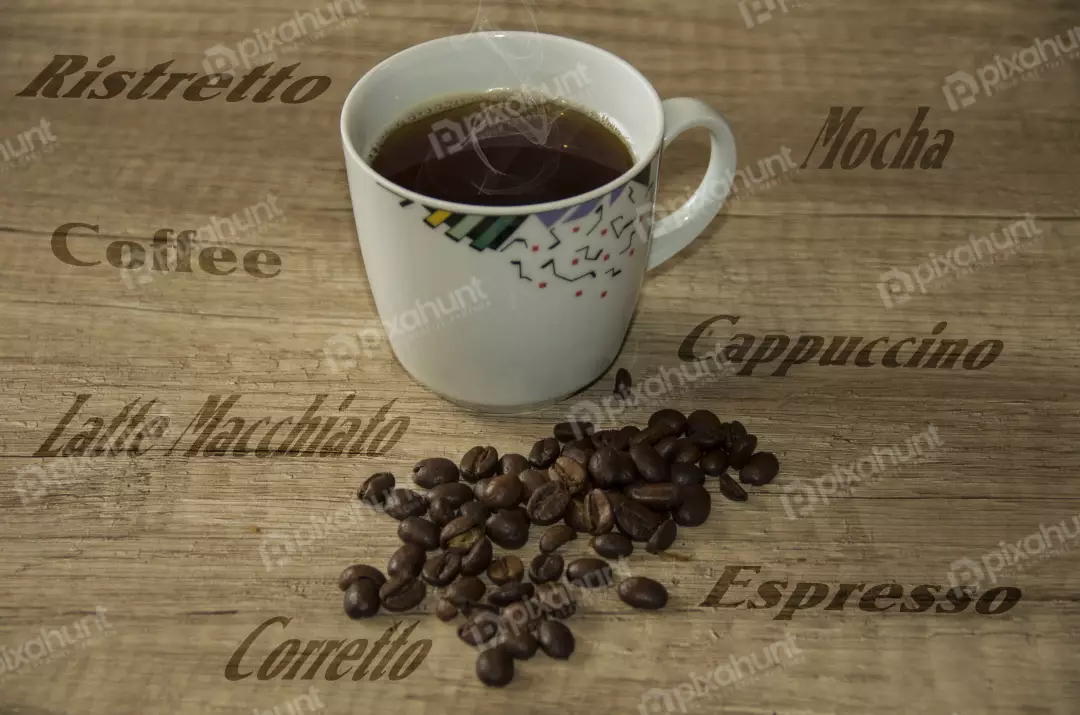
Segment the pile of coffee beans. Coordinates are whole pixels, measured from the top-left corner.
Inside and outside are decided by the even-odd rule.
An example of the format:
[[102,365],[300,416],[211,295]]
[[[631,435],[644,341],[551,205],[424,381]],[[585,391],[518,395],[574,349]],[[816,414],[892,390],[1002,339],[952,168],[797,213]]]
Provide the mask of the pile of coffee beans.
[[[363,563],[349,567],[339,576],[346,614],[353,619],[371,617],[381,609],[394,612],[412,609],[424,600],[428,587],[440,589],[434,612],[444,623],[463,616],[458,638],[481,651],[476,663],[477,677],[487,685],[502,686],[513,680],[515,660],[531,659],[538,649],[553,658],[568,659],[576,647],[573,634],[563,622],[576,612],[575,589],[614,585],[613,570],[606,559],[625,559],[635,551],[635,542],[654,555],[669,549],[681,528],[699,526],[708,519],[712,506],[706,480],[716,478],[723,497],[741,503],[749,498],[743,485],[764,486],[776,477],[780,467],[775,454],[757,450],[758,439],[737,421],[723,423],[712,411],[698,410],[686,415],[672,408],[654,412],[644,429],[633,426],[597,431],[587,421],[555,424],[553,435],[536,441],[527,456],[511,453],[500,455],[493,446],[474,446],[456,463],[440,456],[422,460],[413,467],[412,480],[426,492],[399,487],[392,473],[374,473],[360,488],[357,497],[398,520],[402,546],[390,557],[385,574]],[[628,577],[616,585],[619,598],[634,609],[661,609],[669,597],[664,585],[644,577]],[[597,556],[565,562],[558,550],[580,534],[587,534]],[[528,543],[531,526],[546,527],[539,539],[539,552],[527,564],[514,554],[496,554],[495,547],[513,552]],[[730,468],[738,473],[738,482],[727,473]]]

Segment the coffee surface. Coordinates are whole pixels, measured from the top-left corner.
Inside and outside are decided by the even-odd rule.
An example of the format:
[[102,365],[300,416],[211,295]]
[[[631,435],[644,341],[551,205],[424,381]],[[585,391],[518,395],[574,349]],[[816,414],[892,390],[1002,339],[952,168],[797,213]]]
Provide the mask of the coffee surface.
[[488,93],[470,100],[463,99],[449,107],[426,112],[422,117],[404,122],[387,134],[377,148],[371,165],[376,172],[400,186],[432,198],[478,206],[521,206],[557,201],[585,194],[618,178],[632,167],[635,159],[622,138],[601,121],[568,104],[542,97],[508,93]]

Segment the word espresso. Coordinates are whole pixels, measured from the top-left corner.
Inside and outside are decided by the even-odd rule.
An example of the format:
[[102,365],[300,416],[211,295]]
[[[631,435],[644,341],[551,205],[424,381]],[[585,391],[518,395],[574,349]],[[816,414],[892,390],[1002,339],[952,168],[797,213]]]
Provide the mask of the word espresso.
[[903,135],[903,128],[898,128],[884,135],[879,142],[876,131],[871,128],[861,129],[849,138],[849,134],[864,107],[851,107],[845,115],[843,107],[832,107],[810,151],[800,168],[806,168],[814,151],[821,145],[823,149],[828,147],[828,153],[817,169],[833,169],[836,157],[841,156],[840,167],[845,170],[856,169],[870,156],[872,169],[913,169],[922,154],[919,167],[923,169],[940,169],[953,143],[954,133],[949,130],[940,130],[934,135],[935,140],[940,139],[940,143],[933,143],[922,153],[929,136],[929,129],[922,129],[922,123],[929,111],[930,107],[919,107],[916,116],[890,162],[885,157],[890,141]]
[[[260,635],[272,625],[281,624],[284,631],[293,619],[279,615],[262,623],[241,643],[225,667],[224,673],[227,680],[234,682],[244,680],[254,674],[257,680],[265,681],[280,677],[281,680],[313,680],[324,665],[323,678],[328,681],[340,680],[351,672],[351,681],[359,681],[370,674],[369,681],[379,680],[385,673],[390,680],[399,681],[409,676],[420,666],[430,651],[433,641],[426,639],[409,644],[408,639],[419,623],[414,623],[401,632],[392,644],[390,640],[401,623],[394,622],[368,650],[368,639],[362,638],[347,641],[343,639],[301,641],[297,639],[285,639],[263,659],[257,670],[250,669],[241,673],[244,657]],[[387,645],[391,646],[371,670],[375,659]],[[364,658],[353,670],[352,662],[359,661]]]
[[[293,77],[292,71],[299,67],[300,63],[284,66],[269,78],[265,76],[274,63],[257,66],[247,73],[233,86],[234,76],[229,74],[207,74],[167,72],[174,59],[158,64],[143,73],[138,82],[125,95],[126,99],[165,100],[182,85],[187,84],[181,95],[185,101],[202,102],[220,97],[232,85],[232,89],[225,97],[226,102],[239,102],[249,99],[248,93],[262,80],[267,80],[251,98],[253,103],[265,103],[277,98],[288,104],[306,103],[321,95],[332,84],[328,76],[307,76],[293,81],[276,98],[274,92]],[[135,70],[114,71],[104,77],[98,87],[94,86],[102,72],[116,59],[111,54],[98,61],[96,70],[89,70],[77,79],[73,76],[86,66],[88,57],[80,55],[55,55],[53,61],[15,97],[112,99],[122,94],[139,72]],[[69,79],[73,80],[65,89]]]
[[[276,435],[295,420],[291,416],[270,425],[272,417],[254,418],[232,417],[222,423],[241,398],[241,394],[209,395],[199,411],[164,455],[171,455],[190,432],[192,438],[183,455],[209,457],[255,455],[262,458],[273,456],[383,456],[405,435],[410,423],[409,417],[397,417],[388,422],[369,443],[369,438],[396,401],[392,400],[381,407],[361,433],[361,418],[339,415],[323,417],[315,415],[330,395],[320,393],[283,439]],[[113,418],[93,416],[85,420],[81,431],[70,434],[67,428],[91,398],[90,394],[79,394],[70,408],[46,439],[33,454],[37,457],[78,456],[114,456],[126,451],[131,456],[141,456],[151,447],[142,440],[162,438],[171,423],[168,416],[158,416],[145,420],[157,399],[152,399],[137,410],[141,397],[125,405]],[[337,409],[341,413],[356,399],[354,393],[346,396]],[[255,447],[253,441],[259,429],[266,429]]]
[[[792,345],[792,338],[782,334],[768,334],[759,340],[752,334],[740,333],[728,338],[732,341],[718,351],[721,361],[742,365],[735,375],[750,376],[758,366],[781,360],[771,376],[786,376],[792,367],[809,363],[821,353],[817,364],[821,366],[846,366],[853,355],[856,367],[919,368],[951,369],[963,356],[962,367],[968,370],[981,370],[991,365],[1004,350],[1004,344],[998,340],[984,340],[968,349],[968,340],[941,340],[932,352],[936,338],[908,337],[888,345],[891,338],[887,336],[871,340],[854,353],[866,338],[841,336],[833,337],[826,348],[824,336],[802,335]],[[734,325],[740,321],[740,316],[718,315],[703,321],[688,334],[678,350],[678,357],[685,362],[697,362],[696,345],[712,325],[722,320]],[[936,337],[946,329],[947,322],[941,321],[930,332]],[[881,363],[874,362],[876,350],[881,344]],[[913,346],[910,356],[900,355],[909,343]]]
[[[192,265],[195,231],[185,230],[173,237],[173,229],[165,228],[154,233],[149,249],[136,241],[121,239],[112,241],[105,249],[105,259],[112,268],[129,271],[142,269],[162,272],[193,273]],[[71,232],[75,229],[86,229],[98,235],[99,225],[74,222],[58,226],[52,237],[51,246],[54,256],[65,264],[77,267],[91,267],[101,264],[101,260],[81,260],[74,255],[69,244]],[[227,276],[236,273],[238,259],[235,252],[223,246],[202,246],[197,255],[197,265],[204,272],[213,276]],[[280,273],[281,259],[273,250],[255,249],[247,253],[239,260],[244,272],[255,278],[272,278]],[[147,262],[147,249],[151,254],[151,260]]]
[[[864,583],[845,583],[839,585],[823,611],[843,611],[849,600],[859,594],[856,608],[865,613],[882,613],[896,608],[900,613],[922,613],[955,614],[965,611],[973,599],[973,594],[959,588],[952,588],[939,595],[945,587],[938,585],[918,585],[905,592],[905,587],[897,583],[878,584],[869,587]],[[789,580],[772,580],[761,583],[756,590],[757,601],[753,597],[724,601],[732,586],[746,587],[751,583],[752,578],[737,580],[741,571],[761,572],[762,566],[741,565],[725,567],[723,574],[700,606],[718,608],[772,609],[784,603],[772,620],[791,620],[796,612],[815,608],[826,602],[831,592],[831,584],[812,582],[800,582],[788,593]],[[981,615],[1001,615],[1012,609],[1021,600],[1022,592],[1018,587],[1007,586],[989,589],[976,600],[975,611]]]

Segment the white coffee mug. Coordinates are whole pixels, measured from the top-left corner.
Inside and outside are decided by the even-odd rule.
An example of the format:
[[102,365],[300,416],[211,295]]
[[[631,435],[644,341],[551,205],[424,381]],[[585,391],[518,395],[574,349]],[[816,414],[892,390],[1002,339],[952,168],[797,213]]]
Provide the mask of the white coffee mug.
[[[735,140],[724,118],[702,102],[684,97],[662,101],[645,77],[624,60],[604,50],[573,39],[530,32],[495,31],[442,38],[407,49],[378,64],[358,81],[345,101],[340,122],[347,173],[360,247],[379,317],[396,358],[419,383],[454,403],[489,412],[516,412],[536,408],[570,396],[599,378],[616,359],[634,311],[646,271],[664,262],[695,239],[716,215],[729,191],[736,162]],[[548,95],[598,116],[617,129],[633,154],[635,166],[617,179],[586,194],[556,202],[510,207],[465,205],[420,195],[379,176],[371,167],[372,152],[388,131],[426,108],[456,97],[474,97],[495,90]],[[711,159],[703,182],[683,207],[652,225],[661,149],[686,130],[702,126],[711,133]],[[437,123],[429,137],[436,157],[455,150],[465,129]],[[486,122],[514,114],[509,101],[505,112],[488,115]]]

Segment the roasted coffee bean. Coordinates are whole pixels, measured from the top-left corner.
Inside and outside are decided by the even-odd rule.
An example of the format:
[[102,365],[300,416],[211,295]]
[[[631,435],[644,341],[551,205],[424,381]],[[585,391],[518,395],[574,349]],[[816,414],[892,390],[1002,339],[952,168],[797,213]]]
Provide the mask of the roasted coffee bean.
[[724,473],[728,466],[728,454],[721,448],[717,448],[710,451],[701,458],[700,463],[701,470],[706,474],[712,476],[716,476]]
[[631,577],[620,583],[617,590],[622,601],[635,608],[652,610],[661,609],[666,605],[668,598],[667,591],[663,585],[651,579],[643,577]]
[[679,440],[674,449],[672,456],[672,462],[676,464],[680,464],[684,463],[691,464],[697,463],[702,457],[702,450],[690,439],[685,438]]
[[478,525],[483,523],[490,517],[490,511],[478,501],[470,501],[461,505],[459,511],[459,515],[474,520]]
[[725,424],[725,446],[729,451],[738,439],[747,435],[748,433],[744,425],[740,422],[736,420]]
[[500,608],[508,605],[511,603],[525,600],[534,596],[535,589],[534,585],[528,582],[518,581],[516,582],[510,582],[496,588],[489,593],[487,598],[489,603]]
[[629,440],[638,434],[641,430],[639,427],[632,425],[628,425],[620,428],[619,432],[622,433],[626,440],[629,446]]
[[503,585],[508,583],[522,580],[524,575],[524,565],[519,557],[512,555],[503,555],[494,559],[488,567],[487,572],[489,578],[495,585]]
[[476,602],[467,602],[461,608],[462,614],[467,618],[475,618],[473,617],[487,618],[491,620],[499,621],[499,617],[500,609],[494,605]]
[[718,448],[723,448],[724,440],[723,432],[709,428],[688,432],[687,440],[699,449],[699,453],[706,453]]
[[446,542],[443,547],[446,550],[454,551],[460,554],[466,554],[474,545],[485,537],[485,527],[482,525],[477,525],[453,537]]
[[482,525],[484,521],[480,518],[483,514],[472,510],[469,514],[462,514],[445,525],[440,531],[440,544],[445,549],[450,547],[467,550],[476,538],[461,538]]
[[491,618],[470,618],[459,626],[457,633],[459,639],[467,644],[475,647],[486,643],[496,636],[498,632],[498,624],[496,620]]
[[588,464],[588,470],[597,485],[604,488],[611,488],[619,485],[621,459],[619,453],[609,446],[602,446],[593,453]]
[[728,460],[731,466],[736,469],[740,469],[745,466],[755,452],[758,440],[756,436],[751,434],[747,434],[734,439],[729,450]]
[[575,643],[573,634],[566,625],[558,621],[549,620],[540,624],[537,635],[541,649],[550,657],[558,659],[568,659],[574,651]]
[[673,462],[676,450],[682,438],[675,436],[669,436],[660,440],[653,445],[657,452],[669,464]]
[[423,459],[414,465],[413,472],[413,479],[416,484],[426,489],[430,489],[440,484],[458,481],[460,475],[458,466],[448,459],[440,457]]
[[396,484],[396,480],[393,474],[388,472],[382,472],[380,473],[375,473],[366,480],[358,491],[358,498],[366,503],[374,505],[381,504],[386,500]]
[[614,512],[617,514],[618,509],[621,504],[628,500],[624,492],[618,491],[607,491],[606,494]]
[[387,580],[385,576],[375,567],[363,564],[357,564],[348,567],[340,574],[338,585],[341,590],[347,590],[352,584],[362,580],[369,580],[373,582],[377,588],[381,587]]
[[565,619],[571,617],[576,611],[576,602],[571,591],[561,582],[550,582],[541,584],[536,587],[536,599],[546,616]]
[[616,524],[619,530],[634,541],[645,542],[649,539],[661,522],[660,516],[643,504],[629,498],[616,509]]
[[489,566],[493,556],[493,548],[490,540],[485,537],[475,542],[472,546],[461,558],[461,575],[466,576],[476,576],[484,572]]
[[679,486],[684,486],[688,484],[704,484],[705,480],[705,473],[696,465],[684,463],[680,463],[671,465],[670,472],[671,482]]
[[443,622],[448,622],[452,620],[458,615],[459,611],[455,605],[445,598],[440,598],[436,603],[434,610],[436,617]]
[[719,477],[719,482],[721,494],[729,500],[737,502],[744,502],[748,500],[747,493],[740,484],[727,474],[721,474]]
[[552,553],[556,551],[565,544],[576,539],[577,533],[575,529],[565,524],[554,524],[546,529],[539,539],[539,547],[541,552],[546,553]]
[[486,531],[487,535],[493,543],[505,549],[515,550],[521,548],[528,541],[530,520],[519,511],[503,509],[487,520]]
[[548,437],[537,441],[532,448],[529,455],[529,461],[533,467],[545,469],[551,466],[560,453],[560,446],[558,441],[553,437]]
[[387,572],[391,579],[405,575],[416,578],[420,574],[426,560],[426,554],[424,548],[412,543],[405,543],[392,555],[388,563]]
[[613,578],[610,566],[605,560],[593,557],[583,557],[569,563],[566,568],[566,579],[577,586],[587,588],[597,588],[610,585]]
[[630,447],[639,444],[643,444],[654,445],[666,437],[669,436],[663,428],[659,426],[650,426],[634,435],[630,440]]
[[421,580],[406,576],[393,578],[381,587],[379,591],[382,607],[391,612],[405,611],[418,605],[422,602],[426,594],[426,587]]
[[501,645],[481,652],[477,659],[475,668],[478,679],[487,686],[502,687],[510,683],[514,676],[514,659],[505,647]]
[[703,524],[707,519],[711,510],[711,496],[706,487],[696,484],[680,487],[682,502],[672,513],[672,518],[677,525],[687,527],[694,527]]
[[686,416],[678,410],[669,408],[659,409],[649,417],[649,427],[658,427],[666,436],[677,436],[686,432]]
[[677,410],[669,408],[665,408],[657,411],[651,415],[648,421],[648,427],[659,427],[669,436],[677,436],[683,434],[687,427],[687,417]]
[[530,523],[528,513],[525,507],[520,504],[511,508],[504,510],[510,513],[515,518],[517,518],[527,523]]
[[523,455],[515,453],[509,453],[503,455],[499,461],[498,468],[499,474],[517,474],[529,468],[530,465],[528,461]]
[[533,469],[530,468],[521,472],[517,475],[518,480],[522,483],[523,491],[523,496],[525,503],[529,500],[535,490],[550,480],[546,471]]
[[501,646],[516,660],[528,660],[534,656],[539,647],[539,640],[529,631],[521,628],[520,630],[506,634]]
[[379,587],[374,581],[367,579],[362,579],[352,583],[344,592],[344,609],[347,616],[353,619],[367,618],[377,614],[381,604],[379,596]]
[[391,491],[385,503],[385,510],[386,514],[397,520],[402,520],[410,516],[422,516],[427,512],[428,503],[424,496],[417,492],[407,489],[399,488]]
[[412,516],[400,521],[398,529],[398,536],[404,542],[418,546],[426,551],[432,551],[439,547],[440,541],[440,530],[431,522],[421,517]]
[[595,451],[595,446],[589,438],[584,440],[577,440],[564,445],[561,451],[561,455],[572,459],[582,465],[587,467],[591,458]]
[[665,551],[673,544],[677,536],[677,529],[676,522],[669,518],[653,533],[646,545],[646,551],[655,554]]
[[630,556],[633,551],[633,543],[624,535],[617,533],[610,533],[597,536],[591,540],[590,544],[595,552],[606,558],[615,559],[624,558]]
[[586,438],[594,432],[594,427],[592,423],[583,421],[569,422],[570,421],[556,424],[553,431],[554,437],[560,442],[569,442]]
[[586,468],[574,460],[567,457],[558,457],[549,469],[548,474],[550,480],[561,482],[572,496],[585,492],[588,474]]
[[641,476],[639,473],[634,461],[628,453],[620,452],[617,459],[616,486],[627,486],[635,483],[641,480]]
[[742,483],[754,486],[762,486],[771,482],[777,475],[779,471],[779,462],[772,452],[759,452],[754,454],[740,471],[739,476]]
[[459,467],[461,478],[470,483],[493,476],[499,463],[499,457],[496,449],[491,446],[476,446],[467,451],[461,461]]
[[427,519],[441,530],[444,527],[451,521],[459,515],[459,508],[447,499],[432,501],[427,513]]
[[632,384],[632,377],[628,370],[624,368],[619,368],[616,373],[615,378],[614,394],[625,398],[629,397]]
[[679,505],[682,500],[679,487],[672,482],[650,484],[638,484],[630,486],[627,491],[627,496],[653,509],[670,509]]
[[447,551],[433,557],[426,562],[421,572],[422,579],[431,586],[441,587],[450,584],[461,572],[462,556],[456,552]]
[[483,479],[478,482],[476,488],[477,499],[487,508],[493,510],[509,508],[519,503],[524,495],[524,486],[517,475],[507,474]]
[[485,584],[476,576],[463,577],[449,585],[444,591],[443,597],[450,601],[459,608],[463,608],[466,604],[477,603],[482,599],[486,590]]
[[653,483],[667,482],[669,475],[668,465],[664,459],[651,445],[640,443],[631,447],[629,453],[634,463],[638,473],[646,482]]
[[475,495],[472,487],[467,484],[460,482],[449,482],[436,486],[427,493],[427,498],[430,503],[440,502],[444,502],[455,507],[459,507],[464,504],[475,499]]
[[564,514],[564,524],[578,533],[587,533],[588,526],[585,520],[584,498],[575,498],[570,501]]
[[551,481],[535,490],[527,505],[528,516],[534,524],[545,526],[553,524],[562,517],[570,501],[571,497],[565,486],[560,482]]
[[713,431],[719,433],[722,428],[722,422],[714,413],[708,410],[696,410],[688,414],[686,428],[687,432]]
[[592,434],[592,440],[595,447],[608,446],[618,451],[623,451],[628,448],[632,437],[621,430],[605,430]]
[[514,602],[503,608],[500,617],[502,632],[508,636],[532,630],[548,615],[540,599],[538,592],[535,597],[524,601]]
[[585,497],[582,510],[582,521],[586,532],[593,536],[610,532],[614,527],[614,511],[605,492],[600,489],[592,489]]
[[531,580],[537,584],[549,582],[558,580],[562,575],[564,567],[564,562],[562,556],[556,553],[540,553],[532,561],[529,568],[529,575]]

